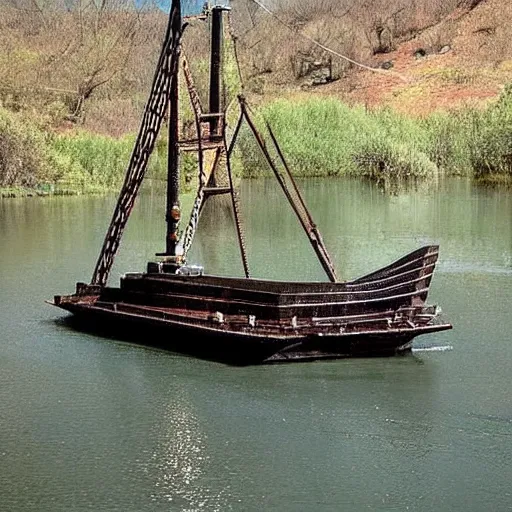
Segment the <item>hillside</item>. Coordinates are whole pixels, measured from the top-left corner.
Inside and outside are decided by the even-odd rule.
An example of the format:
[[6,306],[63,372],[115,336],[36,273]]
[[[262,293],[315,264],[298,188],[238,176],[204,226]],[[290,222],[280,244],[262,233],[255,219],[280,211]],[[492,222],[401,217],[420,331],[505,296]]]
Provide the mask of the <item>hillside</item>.
[[[387,0],[320,0],[311,3],[298,0],[268,0],[264,9],[257,0],[232,0],[233,10],[225,22],[227,40],[225,53],[226,103],[240,91],[272,121],[295,167],[301,176],[354,174],[380,180],[395,177],[432,177],[445,173],[463,174],[500,183],[512,183],[511,143],[512,113],[512,63],[512,44],[508,34],[512,19],[512,7],[507,0]],[[120,3],[132,0],[107,0],[66,9],[48,3],[37,10],[27,8],[25,0],[0,0],[0,188],[40,188],[72,192],[115,188],[121,180],[149,90],[168,15],[157,9],[119,8]],[[207,104],[209,72],[209,21],[190,20],[182,45],[203,100]],[[248,175],[259,175],[258,152],[246,146],[242,169]],[[151,162],[152,172],[164,175],[166,146],[163,140]],[[183,89],[183,129],[191,119],[186,110],[186,93]],[[234,56],[238,56],[242,79],[241,83]]]
[[[388,48],[370,50],[362,45],[358,52],[344,53],[350,57],[358,59],[361,63],[375,69],[371,71],[354,65],[347,64],[343,59],[315,47],[308,41],[303,42],[307,49],[297,49],[297,54],[310,55],[309,60],[326,63],[331,57],[334,81],[321,85],[312,85],[315,71],[297,80],[287,72],[283,59],[275,61],[273,71],[259,74],[266,86],[261,88],[271,94],[306,92],[307,94],[336,96],[351,104],[358,103],[371,107],[386,105],[410,115],[421,115],[435,111],[485,104],[489,100],[498,96],[506,84],[512,81],[512,41],[510,37],[510,27],[512,23],[512,4],[505,0],[483,0],[471,8],[458,6],[438,21],[394,40]],[[325,34],[329,21],[318,18],[301,27],[300,34]],[[347,46],[340,48],[339,36],[331,36],[329,47],[338,52],[347,51]],[[299,34],[288,30],[288,36],[294,44],[303,39]]]
[[[265,4],[274,6],[274,17],[250,0],[232,0],[233,11],[227,31],[235,34],[247,94],[259,103],[285,94],[333,95],[350,103],[360,103],[368,106],[389,105],[409,114],[420,114],[486,100],[497,96],[512,76],[512,42],[508,36],[512,20],[512,5],[506,0],[419,0],[413,4],[405,0],[322,0],[306,3],[295,0],[276,0]],[[136,131],[151,79],[166,21],[166,14],[157,10],[140,12],[118,11],[118,0],[105,0],[106,10],[67,11],[52,9],[37,11],[25,8],[22,0],[0,0],[0,107],[41,115],[47,123],[62,128],[82,126],[89,130],[115,136]],[[208,80],[208,22],[192,21],[185,32],[184,51],[196,73],[198,89],[206,97]],[[318,86],[310,85],[326,65],[331,67],[333,82]],[[368,71],[322,49],[312,41],[371,68],[377,71]],[[228,69],[228,81],[236,81],[232,64]]]
[[348,100],[371,105],[389,105],[396,109],[408,114],[422,114],[438,110],[485,104],[487,100],[495,98],[502,92],[504,85],[512,81],[512,41],[510,37],[510,27],[512,23],[512,5],[506,0],[488,0],[479,4],[472,10],[457,9],[439,23],[420,32],[408,41],[401,43],[395,51],[375,56],[374,66],[392,65],[390,75],[357,70],[345,79],[325,86],[323,93],[336,94]]

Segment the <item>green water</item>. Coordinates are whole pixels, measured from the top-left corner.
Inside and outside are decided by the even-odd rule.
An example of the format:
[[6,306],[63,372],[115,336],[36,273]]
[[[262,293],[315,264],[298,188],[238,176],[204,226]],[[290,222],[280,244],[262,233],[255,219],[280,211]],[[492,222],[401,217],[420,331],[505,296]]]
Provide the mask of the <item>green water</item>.
[[[103,339],[71,330],[58,320],[64,315],[43,300],[73,290],[75,281],[89,280],[116,198],[63,198],[0,200],[0,511],[44,511],[353,511],[512,510],[512,313],[512,194],[473,186],[465,181],[450,180],[431,190],[415,190],[388,197],[371,185],[353,181],[313,180],[300,184],[341,276],[355,278],[424,244],[440,243],[441,257],[431,288],[430,302],[440,304],[454,330],[417,338],[412,356],[237,368]],[[255,277],[321,280],[322,270],[274,182],[245,183],[242,194],[249,260]],[[163,249],[162,195],[148,190],[138,201],[110,281],[114,284],[122,272],[143,269],[147,260]],[[229,207],[220,201],[207,209],[191,258],[212,273],[242,275]]]

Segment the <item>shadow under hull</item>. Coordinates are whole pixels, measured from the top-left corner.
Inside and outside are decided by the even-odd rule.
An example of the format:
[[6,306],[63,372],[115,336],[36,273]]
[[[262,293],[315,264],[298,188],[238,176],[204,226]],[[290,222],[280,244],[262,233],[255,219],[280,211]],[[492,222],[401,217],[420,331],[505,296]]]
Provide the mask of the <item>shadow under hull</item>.
[[218,332],[205,332],[199,329],[174,325],[165,325],[136,317],[114,316],[105,311],[97,311],[77,312],[64,319],[65,324],[73,329],[101,336],[112,340],[160,349],[202,359],[238,366],[333,359],[375,357],[390,357],[410,352],[414,338],[419,335],[451,328],[446,325],[435,326],[403,332],[363,332],[350,335],[325,337],[319,336],[279,338],[247,338],[241,339],[232,335]]

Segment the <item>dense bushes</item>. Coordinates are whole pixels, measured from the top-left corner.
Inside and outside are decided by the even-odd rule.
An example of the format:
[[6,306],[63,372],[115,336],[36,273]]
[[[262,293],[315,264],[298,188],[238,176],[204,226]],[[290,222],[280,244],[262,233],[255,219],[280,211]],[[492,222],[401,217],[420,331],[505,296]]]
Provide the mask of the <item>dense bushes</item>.
[[[498,101],[484,110],[469,109],[450,113],[436,113],[422,119],[413,119],[387,109],[368,111],[361,106],[350,107],[333,98],[321,99],[279,100],[261,108],[260,113],[271,125],[296,176],[311,176],[355,175],[383,181],[413,178],[432,178],[440,174],[464,174],[487,180],[512,180],[512,88],[508,87]],[[250,134],[246,130],[242,135],[240,150],[245,176],[254,177],[268,171]]]
[[[428,134],[418,122],[406,118],[387,110],[368,112],[362,107],[349,107],[335,99],[307,99],[300,101],[278,101],[261,109],[261,113],[269,121],[295,174],[299,176],[316,176],[357,175],[379,180],[383,179],[432,176],[439,168],[428,156],[429,144]],[[245,131],[240,145],[244,170],[247,176],[256,176],[264,172],[265,167],[249,134]]]
[[[25,117],[0,109],[0,189],[29,189],[46,193],[50,191],[57,193],[81,193],[100,192],[119,187],[122,182],[135,140],[133,136],[127,136],[118,139],[82,131],[57,134],[48,131],[32,122]],[[148,175],[157,178],[164,178],[166,174],[167,146],[163,138],[157,144],[149,163]]]
[[473,142],[470,146],[470,161],[476,177],[500,182],[504,177],[512,178],[512,87],[508,86],[496,104],[489,108],[485,115],[476,116],[472,132]]
[[[512,87],[507,87],[499,99],[484,110],[469,109],[451,113],[436,113],[424,119],[409,118],[387,109],[369,111],[360,106],[350,107],[333,98],[311,98],[276,101],[260,108],[255,119],[264,133],[264,118],[269,122],[295,175],[304,177],[353,175],[387,183],[412,179],[432,179],[441,174],[463,174],[487,181],[512,182]],[[119,139],[82,132],[52,134],[16,114],[0,109],[0,188],[23,187],[77,193],[109,190],[120,186],[134,143],[134,136],[126,136]],[[246,128],[241,134],[237,154],[236,168],[246,177],[258,177],[269,172],[253,137]],[[167,150],[165,139],[160,139],[150,161],[148,175],[165,179]],[[195,162],[189,159],[184,162],[182,178],[184,186],[196,172]]]
[[0,187],[4,188],[17,186],[34,187],[43,181],[56,179],[55,169],[52,165],[48,153],[48,137],[36,126],[20,119],[16,116],[0,108]]

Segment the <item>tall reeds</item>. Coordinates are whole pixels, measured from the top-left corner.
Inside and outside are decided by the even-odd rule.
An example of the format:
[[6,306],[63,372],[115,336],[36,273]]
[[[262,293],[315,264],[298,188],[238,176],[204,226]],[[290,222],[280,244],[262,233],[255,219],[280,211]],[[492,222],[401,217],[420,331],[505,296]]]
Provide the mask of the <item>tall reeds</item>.
[[[431,179],[441,175],[465,174],[483,180],[508,180],[512,178],[512,87],[508,87],[498,101],[484,110],[468,109],[455,112],[437,112],[425,118],[412,118],[388,109],[367,110],[362,106],[349,107],[335,98],[312,98],[297,100],[279,100],[260,108],[259,113],[271,126],[296,176],[332,176],[353,175],[380,181],[412,179]],[[242,134],[240,149],[244,175],[248,177],[256,177],[268,172],[251,135],[246,131]],[[260,120],[260,127],[264,130],[264,123]]]
[[[104,192],[120,187],[134,144],[135,137],[131,135],[118,138],[104,136],[84,131],[76,131],[57,134],[49,131],[25,117],[0,108],[0,189],[16,190],[16,194],[22,194],[24,189],[32,192],[45,194],[49,191],[58,194],[73,194]],[[164,139],[157,141],[156,148],[149,162],[148,175],[154,178],[164,179],[166,175],[167,147]],[[182,179],[187,180],[186,171]]]
[[[256,117],[261,131],[265,131],[264,119],[269,123],[294,174],[300,177],[339,176],[350,175],[386,183],[415,179],[430,180],[442,175],[469,175],[480,181],[512,183],[512,86],[507,87],[499,99],[484,110],[468,109],[450,113],[439,112],[424,118],[410,118],[387,109],[368,110],[361,106],[350,107],[335,98],[317,98],[275,101],[260,108]],[[112,190],[120,186],[133,147],[134,136],[126,136],[118,139],[83,131],[57,134],[46,131],[30,121],[0,108],[0,189],[22,187],[45,191],[50,189],[57,193],[86,193]],[[237,154],[236,170],[245,177],[265,176],[269,171],[251,134],[246,130],[241,133]],[[167,147],[163,137],[151,158],[148,175],[165,180]],[[194,158],[183,161],[183,186],[189,183],[196,171]]]

